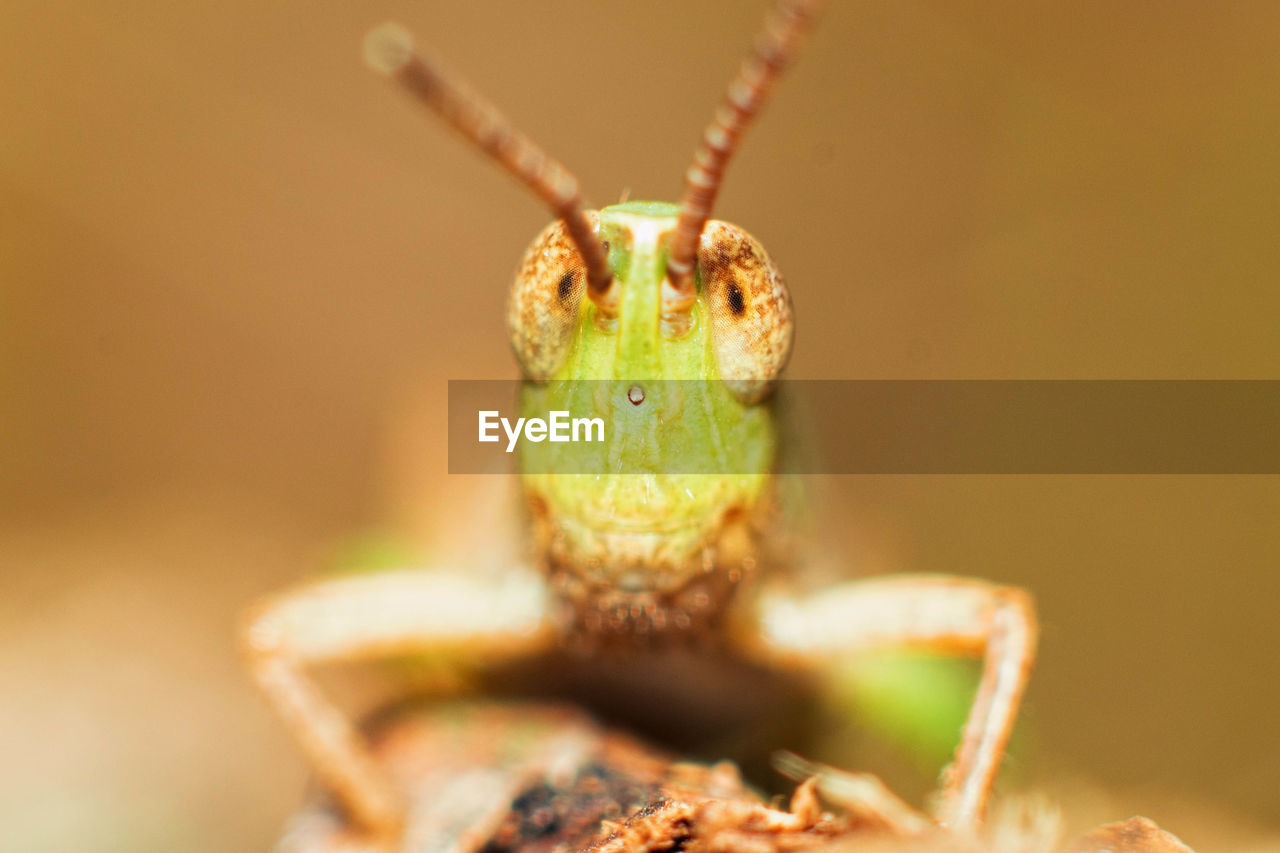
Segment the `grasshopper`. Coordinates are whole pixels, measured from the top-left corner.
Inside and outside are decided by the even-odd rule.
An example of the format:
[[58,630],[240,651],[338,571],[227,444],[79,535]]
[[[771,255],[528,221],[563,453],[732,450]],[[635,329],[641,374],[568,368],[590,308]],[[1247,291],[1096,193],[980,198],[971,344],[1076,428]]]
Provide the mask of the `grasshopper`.
[[[538,471],[522,478],[539,559],[531,566],[512,566],[500,580],[461,571],[407,570],[315,581],[257,603],[243,620],[241,644],[250,675],[285,723],[321,781],[342,803],[353,824],[382,839],[398,839],[406,826],[406,796],[373,756],[365,738],[315,685],[309,666],[424,650],[465,655],[468,660],[506,661],[575,646],[597,655],[648,644],[715,646],[751,662],[785,671],[808,670],[873,647],[908,646],[983,657],[982,676],[954,759],[942,777],[932,816],[941,826],[968,833],[980,824],[1035,656],[1037,626],[1030,598],[1023,590],[948,576],[898,576],[846,582],[800,597],[760,557],[777,441],[769,392],[787,362],[793,334],[792,302],[783,278],[761,244],[740,227],[710,218],[726,164],[818,12],[815,0],[783,0],[773,12],[701,141],[680,204],[629,201],[595,211],[586,209],[578,181],[454,75],[416,52],[409,34],[393,24],[377,28],[365,40],[366,59],[494,158],[547,203],[556,219],[535,238],[518,269],[507,306],[511,342],[532,396],[557,393],[577,380],[621,380],[617,406],[628,422],[612,445],[616,454],[656,454],[651,472],[568,476]],[[715,453],[743,461],[746,470],[720,475],[665,474],[662,463],[671,453]],[[706,380],[702,399],[657,393],[645,380]]]

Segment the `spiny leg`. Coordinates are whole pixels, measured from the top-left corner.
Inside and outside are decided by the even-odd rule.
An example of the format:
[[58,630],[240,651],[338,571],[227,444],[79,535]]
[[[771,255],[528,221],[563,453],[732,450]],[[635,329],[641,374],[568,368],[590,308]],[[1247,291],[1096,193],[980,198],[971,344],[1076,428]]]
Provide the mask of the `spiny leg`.
[[1037,634],[1036,619],[1029,595],[1023,590],[973,580],[936,576],[901,576],[842,584],[802,600],[766,593],[761,602],[758,637],[745,639],[753,651],[777,662],[812,663],[838,655],[884,646],[913,646],[957,654],[983,654],[983,674],[954,761],[944,773],[936,817],[941,824],[957,829],[974,829],[980,821],[1006,747],[1034,657]]
[[305,670],[311,664],[362,659],[416,651],[453,649],[469,658],[501,659],[536,653],[553,643],[545,585],[539,576],[521,570],[498,582],[447,572],[396,571],[315,582],[260,602],[248,611],[241,630],[241,646],[250,674],[284,721],[321,781],[337,795],[357,825],[379,834],[395,835],[404,821],[404,806],[400,795],[370,754],[368,745],[345,714],[328,700]]

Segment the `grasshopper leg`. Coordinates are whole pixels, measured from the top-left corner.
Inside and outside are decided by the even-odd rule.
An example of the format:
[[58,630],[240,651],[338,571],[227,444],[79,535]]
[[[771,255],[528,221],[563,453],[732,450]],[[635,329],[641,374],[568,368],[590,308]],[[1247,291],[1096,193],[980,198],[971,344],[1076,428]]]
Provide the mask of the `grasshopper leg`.
[[363,659],[422,650],[456,651],[460,655],[501,659],[535,653],[553,642],[544,581],[530,572],[517,572],[500,581],[480,579],[465,574],[418,570],[351,576],[309,583],[257,603],[246,613],[240,636],[242,651],[251,676],[284,722],[322,782],[337,795],[355,823],[377,835],[395,836],[401,831],[405,815],[401,795],[373,759],[365,741],[349,719],[321,691],[306,670],[312,664]]
[[804,599],[765,593],[760,604],[758,636],[747,641],[753,651],[777,663],[808,664],[876,647],[911,646],[956,654],[979,654],[984,658],[981,680],[954,760],[944,773],[935,816],[942,825],[970,831],[980,822],[1013,726],[1034,658],[1038,627],[1029,595],[1021,589],[961,578],[905,575],[845,583]]

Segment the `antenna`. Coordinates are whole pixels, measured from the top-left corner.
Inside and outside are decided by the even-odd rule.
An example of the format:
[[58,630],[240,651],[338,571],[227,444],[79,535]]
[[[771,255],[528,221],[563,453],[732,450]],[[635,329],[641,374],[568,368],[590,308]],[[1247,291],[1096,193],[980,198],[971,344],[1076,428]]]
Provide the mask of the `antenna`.
[[692,299],[694,288],[693,273],[700,236],[714,205],[727,163],[735,151],[742,134],[761,107],[776,81],[787,66],[822,5],[822,0],[780,0],[730,86],[725,103],[718,109],[686,174],[686,186],[667,264],[668,275],[673,289],[679,295]]
[[395,79],[403,88],[436,113],[520,180],[549,205],[554,214],[565,222],[569,235],[585,262],[589,294],[595,301],[609,289],[611,276],[601,244],[596,238],[584,211],[579,181],[562,165],[521,132],[491,104],[460,78],[447,71],[436,60],[415,53],[413,36],[404,26],[394,23],[385,23],[369,31],[364,40],[364,58],[370,67]]

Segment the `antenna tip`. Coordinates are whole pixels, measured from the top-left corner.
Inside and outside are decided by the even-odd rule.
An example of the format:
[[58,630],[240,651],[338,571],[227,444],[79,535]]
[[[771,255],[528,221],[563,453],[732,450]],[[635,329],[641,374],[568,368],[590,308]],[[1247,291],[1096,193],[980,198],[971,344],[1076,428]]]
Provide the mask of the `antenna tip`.
[[365,62],[374,70],[387,75],[394,74],[406,65],[413,55],[414,39],[409,30],[402,25],[394,22],[387,22],[373,28],[365,35],[363,43],[363,53]]

